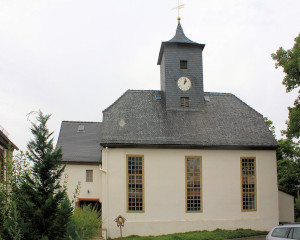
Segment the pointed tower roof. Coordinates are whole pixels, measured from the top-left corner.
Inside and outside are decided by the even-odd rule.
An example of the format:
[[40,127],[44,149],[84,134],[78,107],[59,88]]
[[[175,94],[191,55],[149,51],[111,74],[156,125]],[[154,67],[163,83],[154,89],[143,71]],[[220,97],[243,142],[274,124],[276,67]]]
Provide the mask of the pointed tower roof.
[[197,43],[192,41],[186,37],[184,33],[181,25],[180,20],[178,20],[178,23],[175,35],[171,40],[167,41],[168,42],[186,43],[194,43],[198,44]]
[[178,18],[178,23],[175,35],[173,38],[168,41],[162,42],[161,46],[158,60],[157,64],[160,65],[162,58],[165,46],[168,45],[180,44],[184,45],[188,45],[202,48],[203,49],[205,45],[206,44],[200,44],[193,41],[186,37],[184,33],[183,29],[180,22],[180,18]]

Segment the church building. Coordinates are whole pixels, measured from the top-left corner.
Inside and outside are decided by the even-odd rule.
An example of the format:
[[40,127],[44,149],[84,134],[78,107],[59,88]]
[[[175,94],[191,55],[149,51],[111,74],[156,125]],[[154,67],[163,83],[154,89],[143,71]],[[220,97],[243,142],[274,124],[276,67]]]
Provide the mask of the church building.
[[88,122],[62,121],[58,143],[63,149],[63,158],[66,165],[69,196],[71,200],[75,189],[80,181],[80,192],[75,200],[77,206],[89,203],[97,205],[102,215],[104,236],[113,238],[121,236],[115,220],[120,215],[126,219],[123,229],[123,236],[134,235],[148,236],[200,230],[229,229],[246,228],[244,229],[268,230],[278,223],[278,196],[276,162],[276,149],[278,145],[265,123],[262,115],[232,94],[224,93],[204,92],[202,55],[205,45],[192,41],[185,36],[179,19],[175,36],[169,41],[162,42],[157,63],[160,67],[161,90],[129,90],[103,111],[103,122]]

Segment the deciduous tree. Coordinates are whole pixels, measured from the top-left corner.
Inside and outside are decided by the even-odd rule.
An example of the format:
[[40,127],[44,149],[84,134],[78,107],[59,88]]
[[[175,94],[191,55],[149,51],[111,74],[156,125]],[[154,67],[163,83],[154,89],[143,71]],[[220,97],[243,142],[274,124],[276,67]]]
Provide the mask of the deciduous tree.
[[[297,89],[300,85],[300,33],[295,39],[295,43],[292,49],[285,50],[281,47],[274,53],[270,56],[276,61],[275,68],[282,67],[285,74],[282,84],[286,86],[286,91],[289,92],[293,90],[293,89]],[[295,101],[293,107],[289,107],[289,119],[287,122],[287,129],[286,133],[289,138],[293,137],[300,138],[300,97],[298,94],[298,98]],[[300,94],[300,91],[297,92]]]

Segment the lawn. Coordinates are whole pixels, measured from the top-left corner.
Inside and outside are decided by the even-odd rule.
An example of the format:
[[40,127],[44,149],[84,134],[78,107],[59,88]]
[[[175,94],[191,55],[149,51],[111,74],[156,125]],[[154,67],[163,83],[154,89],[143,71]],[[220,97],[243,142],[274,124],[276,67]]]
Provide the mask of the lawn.
[[225,230],[217,229],[213,231],[197,231],[182,233],[178,233],[166,235],[156,236],[148,236],[144,237],[136,236],[132,236],[120,238],[116,238],[115,240],[119,239],[120,240],[142,240],[140,239],[149,240],[221,240],[237,238],[255,236],[261,235],[265,235],[268,233],[263,231],[258,231],[246,229],[229,230]]

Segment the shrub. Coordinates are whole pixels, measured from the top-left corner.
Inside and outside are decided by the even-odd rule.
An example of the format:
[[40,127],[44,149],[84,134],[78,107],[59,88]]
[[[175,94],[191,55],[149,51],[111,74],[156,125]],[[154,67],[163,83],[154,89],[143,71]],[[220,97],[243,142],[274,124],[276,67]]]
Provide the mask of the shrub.
[[96,209],[89,206],[84,206],[81,208],[77,208],[75,209],[67,228],[66,240],[85,240],[91,239],[98,235],[100,233],[101,223],[101,218],[97,210]]

